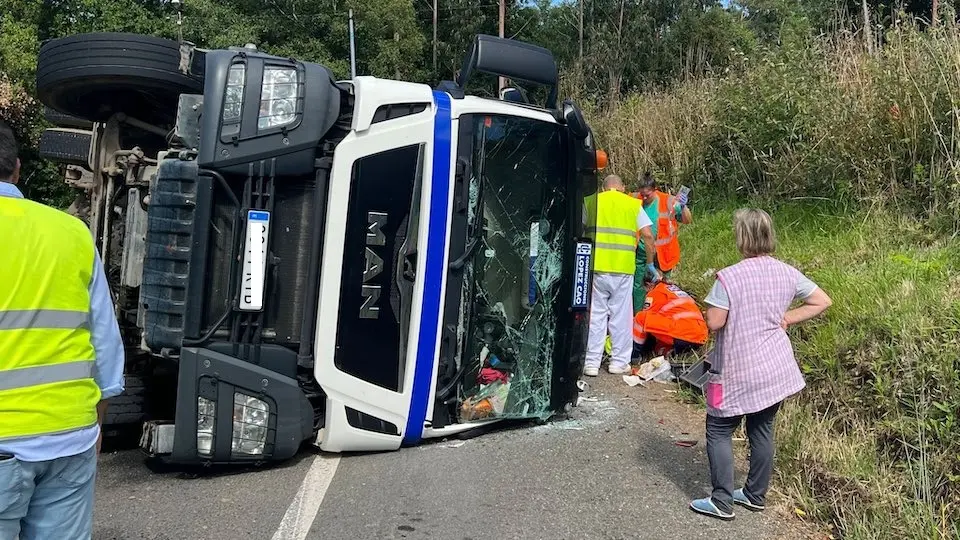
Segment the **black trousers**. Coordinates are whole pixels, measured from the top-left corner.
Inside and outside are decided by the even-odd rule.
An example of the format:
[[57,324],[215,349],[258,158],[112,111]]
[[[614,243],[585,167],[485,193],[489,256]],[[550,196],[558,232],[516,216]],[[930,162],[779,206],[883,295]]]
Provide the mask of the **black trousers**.
[[749,470],[744,487],[744,494],[753,504],[764,505],[773,469],[775,449],[774,436],[774,423],[776,414],[781,404],[777,403],[769,408],[752,414],[730,417],[722,417],[706,416],[706,443],[712,483],[712,500],[719,509],[730,513],[733,509],[733,495],[735,480],[735,467],[732,440],[732,435],[745,417],[747,435],[750,447]]
[[[652,335],[648,334],[646,341],[642,344],[638,344],[634,341],[634,345],[632,357],[634,358],[650,356],[657,345],[657,341]],[[680,354],[694,350],[703,345],[683,341],[685,340],[674,339],[672,350],[674,354]]]

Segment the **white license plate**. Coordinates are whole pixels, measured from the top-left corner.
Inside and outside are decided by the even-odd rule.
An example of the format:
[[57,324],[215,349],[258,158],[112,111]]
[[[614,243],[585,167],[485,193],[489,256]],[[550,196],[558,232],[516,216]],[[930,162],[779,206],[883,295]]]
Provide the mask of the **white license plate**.
[[267,253],[270,219],[270,212],[255,210],[249,210],[247,216],[247,227],[243,261],[243,276],[241,286],[239,302],[239,309],[243,311],[261,311],[263,307],[263,302],[267,257]]

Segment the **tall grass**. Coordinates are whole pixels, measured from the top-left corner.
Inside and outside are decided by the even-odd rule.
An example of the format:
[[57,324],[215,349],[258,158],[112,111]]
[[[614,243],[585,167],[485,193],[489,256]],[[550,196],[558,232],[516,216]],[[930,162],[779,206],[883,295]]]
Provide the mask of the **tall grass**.
[[694,293],[705,295],[714,270],[737,261],[730,225],[733,209],[741,203],[761,204],[773,211],[782,245],[778,255],[804,271],[831,295],[835,303],[825,318],[792,330],[795,347],[809,386],[786,410],[779,423],[778,489],[808,514],[833,525],[842,538],[960,538],[960,238],[960,57],[960,28],[948,24],[926,35],[907,25],[887,34],[884,46],[871,56],[851,37],[842,36],[778,49],[753,60],[743,70],[722,78],[682,83],[675,88],[629,97],[611,109],[589,111],[600,145],[609,151],[613,169],[629,181],[643,170],[651,170],[668,183],[693,185],[697,223],[683,229],[680,281]]
[[[809,386],[779,419],[779,489],[808,514],[834,525],[845,538],[960,538],[960,486],[956,485],[960,439],[957,410],[960,399],[960,378],[956,373],[960,349],[960,241],[941,238],[933,241],[915,219],[890,212],[868,213],[818,201],[767,205],[773,212],[780,239],[779,257],[800,268],[835,299],[825,318],[792,329],[793,343]],[[738,261],[731,230],[732,206],[700,214],[695,224],[682,230],[683,261],[678,280],[701,298],[713,282],[713,271]]]
[[605,110],[589,110],[599,141],[610,153],[613,170],[634,179],[639,171],[654,170],[664,181],[694,183],[701,193],[747,194],[769,198],[828,198],[870,203],[880,202],[936,219],[938,224],[955,231],[960,211],[960,27],[947,23],[927,35],[906,24],[886,36],[885,46],[871,56],[856,38],[842,34],[831,39],[815,39],[777,49],[746,62],[745,67],[727,77],[683,82],[671,89],[630,96]]

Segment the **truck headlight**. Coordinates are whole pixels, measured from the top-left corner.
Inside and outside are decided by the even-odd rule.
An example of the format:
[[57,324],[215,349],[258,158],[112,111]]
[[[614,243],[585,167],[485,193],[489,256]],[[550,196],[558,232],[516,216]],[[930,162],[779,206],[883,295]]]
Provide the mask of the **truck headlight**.
[[197,451],[200,456],[212,456],[215,425],[215,402],[203,397],[198,397],[197,420]]
[[233,420],[232,451],[237,454],[262,455],[265,448],[268,428],[269,414],[269,407],[266,401],[238,392],[234,396],[234,411]]
[[262,83],[258,127],[261,131],[285,126],[291,124],[296,120],[299,89],[299,77],[297,69],[293,67],[265,66]]

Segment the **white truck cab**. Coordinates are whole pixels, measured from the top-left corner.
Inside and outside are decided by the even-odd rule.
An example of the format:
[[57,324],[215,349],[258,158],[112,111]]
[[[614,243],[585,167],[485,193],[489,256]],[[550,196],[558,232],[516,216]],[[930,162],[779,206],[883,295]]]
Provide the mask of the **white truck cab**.
[[[570,100],[556,104],[557,69],[549,50],[492,36],[478,36],[457,81],[434,87],[362,76],[336,82],[321,65],[267,55],[250,48],[200,51],[178,44],[176,70],[197,85],[170,83],[150,102],[150,122],[137,119],[137,99],[128,89],[147,90],[121,73],[102,78],[79,99],[50,91],[44,102],[53,109],[91,122],[88,160],[64,158],[92,201],[89,224],[122,277],[113,281],[121,326],[130,343],[128,374],[138,377],[157,399],[143,402],[141,447],[150,455],[175,463],[238,463],[288,459],[306,442],[330,452],[391,450],[509,420],[546,419],[575,402],[587,336],[592,245],[585,235],[584,198],[596,191],[596,173],[605,163],[578,108]],[[547,87],[544,106],[530,103],[521,89],[508,89],[500,100],[464,95],[477,71]],[[90,40],[67,38],[43,45],[39,72],[74,42],[91,47]],[[119,35],[97,35],[96,44],[119,39]],[[118,111],[110,103],[132,104]],[[139,144],[124,150],[124,139]]]

